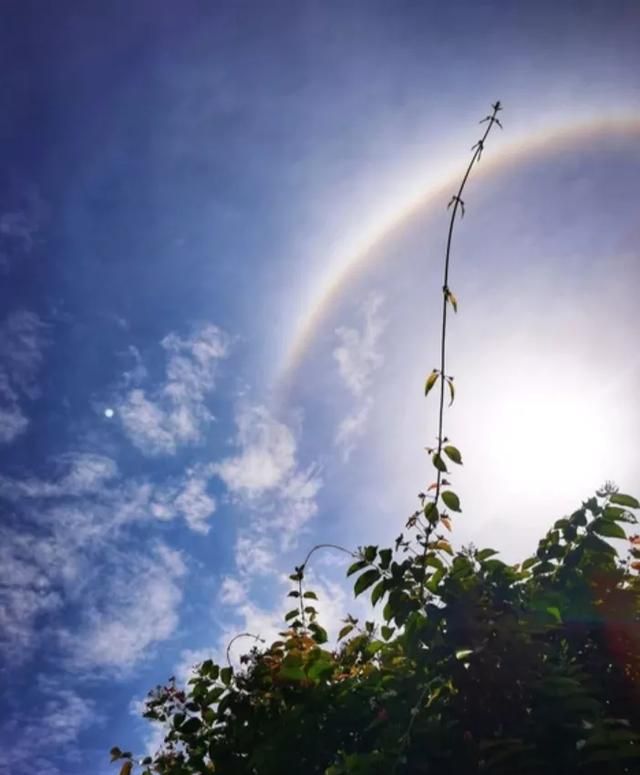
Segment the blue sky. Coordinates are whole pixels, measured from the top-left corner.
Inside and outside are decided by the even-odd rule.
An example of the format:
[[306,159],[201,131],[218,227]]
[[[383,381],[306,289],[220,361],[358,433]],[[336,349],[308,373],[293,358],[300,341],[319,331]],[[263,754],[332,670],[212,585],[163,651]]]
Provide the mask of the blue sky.
[[[451,333],[451,366],[460,387],[447,430],[463,450],[466,465],[455,481],[465,509],[455,526],[455,542],[491,544],[515,561],[528,552],[547,525],[610,477],[627,490],[640,492],[638,438],[640,235],[637,218],[640,173],[640,10],[636,2],[309,2],[27,2],[14,0],[0,10],[1,91],[0,278],[0,667],[4,714],[0,724],[0,774],[109,772],[107,750],[116,743],[142,753],[158,733],[136,717],[147,689],[209,655],[221,655],[232,635],[245,629],[268,638],[278,629],[287,571],[318,540],[347,544],[394,539],[429,476],[424,450],[436,428],[421,394],[424,375],[435,365],[439,279],[448,196],[492,100],[503,100],[505,131],[493,134],[467,195],[467,212],[456,236],[453,285],[461,305]],[[354,606],[343,583],[341,558],[318,554],[313,571],[330,630]]]

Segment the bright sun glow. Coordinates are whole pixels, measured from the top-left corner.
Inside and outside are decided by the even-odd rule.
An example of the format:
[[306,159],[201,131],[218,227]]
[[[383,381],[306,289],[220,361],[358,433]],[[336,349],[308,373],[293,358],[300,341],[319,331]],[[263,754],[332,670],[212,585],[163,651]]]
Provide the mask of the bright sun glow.
[[503,491],[515,497],[541,489],[548,489],[554,492],[582,493],[585,497],[615,472],[617,439],[619,435],[619,413],[612,398],[621,385],[612,393],[598,382],[587,369],[578,367],[569,375],[547,363],[547,374],[531,369],[516,371],[513,377],[503,381],[502,389],[493,394],[501,398],[487,401],[482,423],[485,431],[487,464],[499,474]]

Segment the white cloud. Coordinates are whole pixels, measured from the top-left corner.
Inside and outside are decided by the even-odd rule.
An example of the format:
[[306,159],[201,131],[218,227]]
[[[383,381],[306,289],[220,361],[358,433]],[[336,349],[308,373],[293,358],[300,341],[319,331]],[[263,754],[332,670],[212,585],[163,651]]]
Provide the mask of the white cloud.
[[338,364],[339,372],[347,387],[355,397],[361,397],[370,386],[372,374],[383,363],[383,357],[378,348],[380,338],[387,323],[380,317],[380,310],[383,299],[379,294],[371,294],[361,306],[360,311],[364,319],[361,330],[357,328],[341,327],[335,330],[340,343],[333,351],[333,355]]
[[347,388],[357,402],[355,407],[339,423],[335,437],[335,444],[342,451],[343,461],[347,461],[354,450],[358,441],[364,434],[373,403],[370,393],[373,374],[382,364],[384,360],[379,348],[380,339],[386,327],[386,321],[379,315],[383,300],[382,295],[371,293],[361,306],[360,313],[363,319],[361,328],[341,327],[335,330],[340,343],[333,351],[333,355],[338,364],[339,373]]
[[261,526],[254,524],[254,529],[249,532],[241,532],[237,537],[234,554],[237,569],[244,577],[270,574],[275,572],[276,551],[272,539],[257,533]]
[[371,397],[366,397],[354,411],[344,417],[339,424],[335,438],[335,443],[341,449],[344,462],[348,461],[356,446],[357,440],[364,434],[373,402]]
[[206,520],[214,513],[216,506],[215,500],[206,492],[207,480],[200,478],[192,478],[187,480],[183,490],[177,497],[174,502],[177,509],[184,517],[186,522],[193,531],[201,533],[206,533],[210,530]]
[[101,455],[89,453],[73,453],[60,458],[59,465],[69,469],[65,474],[52,481],[33,477],[26,479],[14,479],[0,475],[0,496],[13,500],[24,497],[29,498],[57,498],[83,495],[100,491],[106,482],[118,475],[117,464],[111,459]]
[[246,582],[235,577],[231,576],[226,576],[223,580],[220,589],[219,596],[220,602],[226,605],[236,605],[246,600],[247,594],[247,587]]
[[146,656],[154,643],[170,637],[178,623],[178,611],[183,595],[178,581],[186,572],[181,554],[160,544],[152,557],[129,557],[123,567],[114,568],[114,578],[106,582],[106,591],[101,602],[95,605],[85,616],[85,620],[80,630],[66,636],[72,648],[72,662],[79,667],[127,668]]
[[252,518],[251,536],[238,539],[253,542],[253,546],[243,547],[242,555],[259,556],[255,564],[240,560],[247,573],[252,566],[261,574],[271,564],[266,560],[274,551],[266,537],[268,531],[279,536],[280,547],[287,548],[317,510],[316,498],[322,483],[315,468],[300,469],[297,459],[297,441],[291,430],[262,406],[243,407],[237,418],[238,431],[235,442],[239,453],[211,466],[211,470],[221,478],[231,494],[251,508]]
[[[90,726],[102,720],[91,701],[83,698],[71,689],[41,680],[39,687],[42,693],[37,715],[16,713],[0,726],[0,732],[3,742],[3,760],[6,764],[0,763],[0,775],[12,775],[17,772],[37,772],[46,775],[59,775],[68,771],[68,763],[78,759],[74,744],[80,733]],[[51,760],[66,761],[59,767]]]
[[21,192],[11,208],[0,214],[0,270],[9,271],[13,264],[32,253],[38,235],[42,227],[46,209],[43,202],[35,189],[29,188]]
[[[66,456],[58,461],[59,476],[49,479],[0,477],[0,496],[13,504],[0,531],[0,653],[12,661],[25,660],[40,641],[40,635],[55,625],[54,616],[67,605],[81,612],[95,607],[102,591],[114,583],[113,596],[121,602],[124,611],[147,604],[142,597],[126,598],[125,591],[131,583],[139,594],[148,594],[151,602],[146,614],[161,616],[177,598],[184,569],[180,557],[170,550],[156,548],[152,559],[141,557],[127,545],[128,526],[156,518],[173,519],[182,517],[191,530],[202,533],[208,529],[206,522],[216,505],[206,491],[206,479],[197,470],[189,471],[169,489],[160,490],[146,481],[117,479],[117,468],[112,460],[103,456],[80,453]],[[159,639],[165,631],[154,619],[151,640]],[[125,663],[132,658],[128,647],[121,652]],[[118,580],[126,570],[130,579],[125,585]],[[93,654],[97,655],[98,646],[93,644]],[[24,530],[25,523],[33,529],[28,532]],[[165,576],[158,579],[158,567]],[[115,619],[111,630],[118,629]],[[144,634],[137,639],[144,643]]]
[[[166,354],[165,379],[148,391],[139,386],[131,388],[116,402],[115,411],[132,443],[145,454],[152,456],[175,453],[179,446],[202,441],[204,430],[213,418],[206,405],[207,397],[214,387],[219,361],[228,355],[229,340],[226,334],[214,325],[208,324],[199,328],[189,338],[182,338],[173,332],[162,340],[161,345]],[[135,370],[135,382],[143,381],[146,374],[138,355]],[[126,372],[125,379],[129,385],[132,380],[131,372]]]
[[23,310],[11,313],[0,327],[0,443],[9,443],[26,431],[29,422],[22,405],[23,400],[34,400],[39,394],[36,380],[43,358],[43,352],[46,342],[44,334],[45,326],[35,314]]
[[216,501],[207,491],[210,475],[203,469],[196,469],[187,472],[178,485],[157,488],[151,496],[149,506],[150,513],[156,518],[164,521],[172,519],[181,515],[191,530],[203,534],[209,533],[208,519],[216,511]]
[[[10,400],[6,406],[0,406],[0,443],[9,443],[25,431],[29,423],[28,419],[24,414],[17,402]],[[0,400],[6,399],[6,392],[4,395],[0,386]]]
[[240,494],[252,498],[260,496],[265,492],[279,487],[295,466],[296,440],[287,426],[274,419],[265,407],[258,406],[244,408],[237,418],[238,431],[235,444],[241,449],[239,454],[214,465],[213,469],[233,494]]

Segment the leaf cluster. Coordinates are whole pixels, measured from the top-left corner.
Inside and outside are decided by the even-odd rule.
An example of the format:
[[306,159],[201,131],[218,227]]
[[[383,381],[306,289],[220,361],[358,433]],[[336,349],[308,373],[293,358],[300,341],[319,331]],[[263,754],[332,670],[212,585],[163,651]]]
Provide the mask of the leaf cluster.
[[[167,725],[163,748],[142,763],[144,775],[274,775],[291,771],[325,775],[414,775],[539,773],[563,775],[637,772],[640,764],[640,584],[640,537],[626,533],[637,522],[633,512],[640,504],[630,496],[607,491],[584,502],[578,510],[556,522],[539,543],[536,553],[515,566],[504,564],[493,549],[464,548],[456,552],[438,532],[440,516],[418,543],[400,536],[393,548],[363,547],[349,569],[356,596],[367,593],[380,615],[376,622],[347,617],[337,646],[330,647],[312,604],[318,596],[302,587],[304,567],[296,568],[291,596],[297,601],[278,640],[245,655],[237,671],[205,661],[185,690],[171,682],[150,695],[145,716]],[[624,557],[618,549],[622,540],[629,549]]]

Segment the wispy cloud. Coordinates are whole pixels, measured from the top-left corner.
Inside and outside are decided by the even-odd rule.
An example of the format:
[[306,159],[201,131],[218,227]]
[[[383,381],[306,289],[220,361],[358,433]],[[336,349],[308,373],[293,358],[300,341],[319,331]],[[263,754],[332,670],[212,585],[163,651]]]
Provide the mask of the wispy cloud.
[[46,342],[45,331],[46,327],[37,315],[31,312],[22,310],[11,313],[0,326],[0,443],[9,443],[25,431],[29,423],[22,404],[26,400],[34,400],[39,393],[36,379],[43,359],[43,352]]
[[65,635],[71,646],[72,663],[80,667],[128,668],[148,654],[152,645],[171,636],[178,622],[178,611],[183,595],[178,581],[187,572],[181,553],[159,543],[151,556],[128,556],[125,563],[112,569],[114,576],[106,585],[105,592],[84,616],[84,622],[79,630]]
[[271,416],[270,412],[264,406],[244,407],[237,416],[237,432],[235,443],[240,453],[214,465],[213,469],[224,482],[231,493],[254,499],[280,487],[295,467],[296,440],[288,427]]
[[380,340],[387,323],[381,315],[383,298],[380,294],[371,293],[361,306],[359,312],[362,319],[360,327],[341,327],[335,330],[339,343],[333,351],[333,356],[337,363],[340,376],[356,402],[354,409],[346,415],[339,424],[334,441],[341,451],[344,461],[348,460],[356,445],[359,438],[364,434],[369,415],[373,405],[373,400],[370,394],[372,379],[375,372],[383,363],[383,356],[379,348]]
[[[190,336],[183,338],[175,333],[168,334],[161,342],[166,361],[164,378],[160,383],[149,388],[138,385],[127,390],[116,403],[116,411],[128,436],[134,445],[144,453],[151,456],[173,455],[180,446],[199,442],[203,439],[204,430],[213,418],[207,406],[207,397],[214,390],[219,361],[228,355],[229,337],[219,328],[211,324],[206,324],[194,331]],[[146,372],[137,359],[136,371],[140,378],[145,382]],[[127,372],[126,379],[131,382],[131,373]]]
[[68,765],[78,759],[74,744],[82,731],[101,719],[92,702],[83,698],[74,691],[55,684],[40,682],[43,699],[36,715],[18,712],[0,727],[0,731],[3,741],[3,760],[6,765],[0,761],[0,775],[13,775],[17,772],[37,772],[43,775],[60,775],[68,771]]
[[[122,480],[112,459],[94,454],[78,453],[58,460],[59,475],[50,479],[0,477],[0,497],[12,503],[11,516],[0,529],[0,648],[6,659],[23,660],[38,646],[40,634],[53,624],[52,615],[71,607],[85,616],[107,615],[99,595],[107,592],[118,605],[124,621],[145,613],[152,617],[147,631],[151,636],[136,635],[136,642],[143,645],[159,639],[173,627],[164,628],[158,623],[162,614],[165,624],[173,622],[168,606],[178,603],[180,582],[184,570],[176,554],[159,546],[151,555],[143,555],[130,549],[127,538],[131,527],[157,518],[170,519],[182,517],[192,530],[203,533],[207,528],[206,520],[215,506],[204,489],[206,482],[190,471],[171,488],[171,500],[166,498],[166,488],[160,489],[147,481]],[[122,663],[127,664],[143,653],[120,647]],[[131,588],[148,596],[149,605],[144,612],[145,599],[128,594]],[[89,644],[86,651],[96,659],[100,656],[98,646]],[[105,645],[104,658],[109,666],[114,659]],[[73,643],[67,638],[62,645],[68,649]],[[115,632],[118,627],[114,618],[110,630]],[[155,513],[160,503],[165,511],[161,514]]]
[[383,363],[383,357],[378,348],[379,341],[385,327],[385,322],[379,313],[384,299],[380,294],[370,294],[360,308],[360,314],[363,319],[361,328],[349,327],[340,327],[336,329],[336,335],[339,341],[338,346],[333,350],[333,355],[338,364],[339,372],[349,390],[357,398],[362,396],[370,386],[372,374]]
[[118,470],[116,463],[112,459],[102,455],[89,453],[63,455],[57,462],[57,467],[63,471],[57,478],[45,479],[33,477],[18,479],[0,475],[0,496],[12,500],[24,498],[35,499],[43,499],[69,497],[84,495],[100,491],[107,481],[117,476]]
[[259,536],[264,539],[266,532],[278,533],[281,547],[288,547],[302,528],[317,511],[317,495],[321,486],[321,480],[315,467],[301,468],[297,460],[297,441],[289,427],[278,420],[264,406],[252,406],[241,408],[237,418],[238,431],[235,441],[239,453],[212,465],[212,471],[222,479],[231,495],[244,502],[252,509],[253,516],[251,541],[260,546]]
[[264,525],[256,524],[255,519],[253,524],[242,529],[236,540],[234,554],[236,567],[243,578],[272,574],[276,572],[277,548],[277,541],[275,536],[260,534],[266,529]]
[[188,470],[177,485],[171,485],[156,489],[150,499],[149,509],[152,515],[161,520],[169,520],[179,516],[183,517],[188,526],[195,532],[206,534],[210,530],[209,518],[216,510],[216,500],[208,491],[210,473],[200,466],[199,468]]
[[0,214],[0,271],[7,272],[11,269],[13,265],[32,253],[45,218],[46,210],[44,203],[34,188],[28,188]]
[[360,406],[355,409],[341,420],[338,426],[335,437],[335,443],[342,450],[343,460],[347,461],[355,448],[357,440],[364,434],[373,403],[372,397],[368,397],[362,401]]
[[219,593],[219,599],[222,604],[227,605],[236,605],[246,600],[247,596],[247,585],[245,581],[232,576],[226,576],[222,581]]

